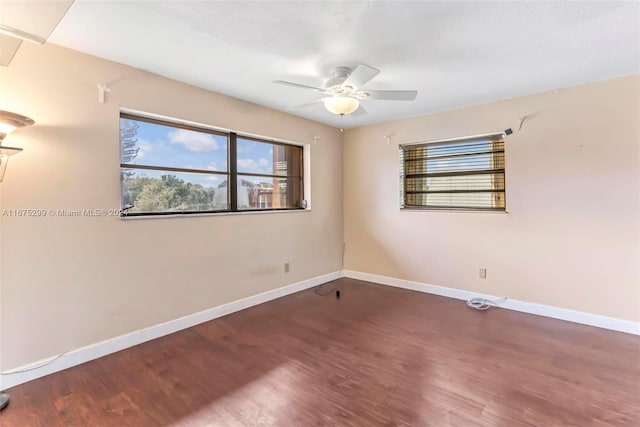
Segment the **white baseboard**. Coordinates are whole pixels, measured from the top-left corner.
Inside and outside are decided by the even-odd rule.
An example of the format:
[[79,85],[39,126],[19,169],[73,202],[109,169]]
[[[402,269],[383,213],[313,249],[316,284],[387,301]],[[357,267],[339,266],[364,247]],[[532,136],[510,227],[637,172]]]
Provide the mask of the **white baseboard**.
[[[511,299],[507,299],[500,307],[512,310],[568,321],[636,335],[640,335],[640,323],[585,312]],[[463,300],[468,300],[474,297],[496,299],[501,297],[445,287],[416,282],[379,275],[347,270],[342,270],[342,277],[346,277],[391,286],[458,299]]]
[[25,372],[18,372],[7,375],[0,376],[0,390],[6,389],[107,355],[190,327],[278,298],[323,284],[341,277],[341,272],[333,272],[252,296],[167,322],[133,332],[64,353],[62,356],[53,357],[26,365],[7,372],[29,370]]

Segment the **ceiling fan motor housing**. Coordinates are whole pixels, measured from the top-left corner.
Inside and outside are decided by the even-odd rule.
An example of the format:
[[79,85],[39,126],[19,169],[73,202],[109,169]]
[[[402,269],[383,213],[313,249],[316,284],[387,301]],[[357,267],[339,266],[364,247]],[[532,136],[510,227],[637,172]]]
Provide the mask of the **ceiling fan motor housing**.
[[327,80],[325,85],[326,89],[330,91],[335,94],[345,94],[349,92],[353,91],[354,88],[350,87],[343,87],[342,85],[352,72],[352,68],[341,66],[335,69],[332,75],[332,77]]

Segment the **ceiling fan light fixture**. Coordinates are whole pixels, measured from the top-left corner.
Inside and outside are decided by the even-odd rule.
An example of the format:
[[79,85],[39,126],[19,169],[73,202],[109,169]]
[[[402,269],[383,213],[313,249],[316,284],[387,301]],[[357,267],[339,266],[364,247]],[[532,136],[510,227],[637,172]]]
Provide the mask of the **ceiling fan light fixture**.
[[332,97],[326,98],[324,101],[325,108],[329,111],[335,114],[341,115],[341,116],[350,114],[357,110],[359,106],[359,101],[356,99],[350,97],[337,95]]

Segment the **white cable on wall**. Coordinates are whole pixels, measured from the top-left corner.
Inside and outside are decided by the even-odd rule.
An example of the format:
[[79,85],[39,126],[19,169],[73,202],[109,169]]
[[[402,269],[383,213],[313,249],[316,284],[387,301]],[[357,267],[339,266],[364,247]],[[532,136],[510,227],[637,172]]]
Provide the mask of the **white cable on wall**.
[[6,372],[0,372],[0,376],[4,376],[18,374],[27,372],[35,370],[42,368],[51,364],[62,357],[68,353],[68,350],[51,359],[34,366],[28,368],[17,370]]

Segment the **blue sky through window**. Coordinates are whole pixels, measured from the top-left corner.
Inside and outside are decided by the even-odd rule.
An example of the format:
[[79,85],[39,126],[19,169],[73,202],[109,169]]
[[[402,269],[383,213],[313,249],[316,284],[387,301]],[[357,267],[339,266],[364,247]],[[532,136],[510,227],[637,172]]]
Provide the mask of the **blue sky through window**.
[[138,151],[138,155],[128,163],[132,164],[209,170],[226,172],[227,168],[227,138],[223,136],[167,126],[122,118],[121,122],[134,122],[139,126],[136,135]]
[[[138,124],[136,147],[139,149],[138,155],[126,164],[182,168],[224,172],[228,172],[228,142],[226,136],[213,134],[124,118],[121,118],[121,127],[126,127],[128,122]],[[273,145],[245,139],[238,138],[237,148],[238,168],[239,173],[273,174]],[[225,175],[211,175],[189,174],[189,181],[208,187],[216,187],[227,179]],[[179,173],[168,171],[159,171],[132,169],[136,176],[144,176],[158,178],[162,175],[173,175],[181,177]]]
[[273,174],[273,145],[271,144],[258,142],[256,141],[238,138],[237,142],[238,172],[253,173]]

